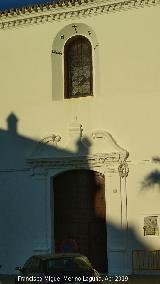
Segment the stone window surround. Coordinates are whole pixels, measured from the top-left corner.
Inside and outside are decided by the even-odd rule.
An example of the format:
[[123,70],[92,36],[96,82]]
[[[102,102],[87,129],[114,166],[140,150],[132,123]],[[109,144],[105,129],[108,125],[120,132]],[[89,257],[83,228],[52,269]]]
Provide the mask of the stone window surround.
[[[98,73],[99,75],[99,44],[97,40],[97,37],[95,33],[92,28],[87,25],[83,23],[74,23],[66,26],[57,34],[53,42],[52,51],[52,97],[53,101],[61,101],[65,100],[66,101],[64,97],[64,48],[65,44],[68,40],[69,39],[74,36],[79,35],[86,37],[90,42],[92,47],[92,53],[93,75],[93,96],[89,97],[90,98],[100,94],[99,78]],[[87,99],[81,97],[77,99]],[[59,84],[56,83],[59,82]]]

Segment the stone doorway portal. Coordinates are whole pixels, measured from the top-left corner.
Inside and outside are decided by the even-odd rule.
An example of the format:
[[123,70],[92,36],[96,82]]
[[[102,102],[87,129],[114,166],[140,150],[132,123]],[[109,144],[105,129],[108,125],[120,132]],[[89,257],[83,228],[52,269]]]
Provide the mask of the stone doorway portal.
[[103,272],[107,272],[107,243],[106,220],[105,184],[105,180],[104,175],[94,171],[88,170],[70,170],[72,171],[67,171],[60,174],[53,179],[54,201],[54,229],[55,251],[59,253],[62,242],[69,237],[77,241],[78,247],[78,252],[87,256],[98,271]]

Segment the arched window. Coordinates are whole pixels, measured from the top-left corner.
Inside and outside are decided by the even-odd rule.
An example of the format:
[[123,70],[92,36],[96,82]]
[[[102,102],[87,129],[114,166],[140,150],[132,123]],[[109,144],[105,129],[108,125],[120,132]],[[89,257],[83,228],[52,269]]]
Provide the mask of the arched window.
[[93,91],[92,60],[92,47],[90,42],[86,37],[82,36],[74,36],[67,41],[64,48],[64,92],[65,98],[71,98],[91,96],[93,95]]

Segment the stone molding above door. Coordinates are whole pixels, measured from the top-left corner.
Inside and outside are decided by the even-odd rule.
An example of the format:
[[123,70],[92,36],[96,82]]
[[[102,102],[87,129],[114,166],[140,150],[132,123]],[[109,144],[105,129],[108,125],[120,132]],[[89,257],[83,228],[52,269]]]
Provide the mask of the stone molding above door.
[[[126,161],[129,155],[129,152],[120,146],[118,144],[115,140],[111,134],[104,130],[99,130],[92,132],[87,135],[83,134],[84,131],[81,123],[77,120],[76,116],[69,126],[68,141],[64,139],[58,134],[54,134],[52,133],[38,142],[31,155],[27,159],[26,161],[29,167],[35,170],[35,169],[43,175],[43,171],[42,168],[45,168],[45,173],[47,169],[62,169],[68,168],[72,169],[77,168],[92,169],[105,167],[107,172],[118,172],[122,178],[128,175],[128,166]],[[41,168],[41,171],[37,170]]]

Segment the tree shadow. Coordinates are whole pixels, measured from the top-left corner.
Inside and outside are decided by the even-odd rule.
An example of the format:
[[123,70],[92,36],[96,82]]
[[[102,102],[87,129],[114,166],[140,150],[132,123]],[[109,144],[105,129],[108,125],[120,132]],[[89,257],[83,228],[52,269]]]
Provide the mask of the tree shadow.
[[[152,171],[144,177],[144,179],[141,184],[141,190],[153,189],[153,187],[158,187],[160,191],[160,170],[156,169]],[[153,156],[152,161],[156,163],[160,163],[160,158],[158,157],[154,157]]]

